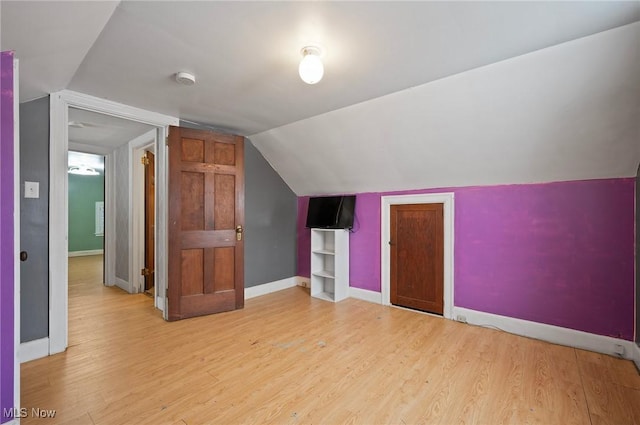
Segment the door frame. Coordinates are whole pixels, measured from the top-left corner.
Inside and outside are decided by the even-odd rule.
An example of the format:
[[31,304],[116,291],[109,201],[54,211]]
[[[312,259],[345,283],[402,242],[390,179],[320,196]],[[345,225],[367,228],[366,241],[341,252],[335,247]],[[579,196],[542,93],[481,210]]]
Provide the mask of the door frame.
[[105,230],[103,240],[103,277],[105,286],[112,286],[115,278],[115,237],[114,233],[107,230],[115,228],[115,188],[114,183],[115,177],[115,169],[113,153],[109,153],[107,149],[84,144],[76,143],[70,141],[68,145],[68,151],[73,151],[98,155],[104,157],[104,168],[103,172],[104,180],[104,218]]
[[[50,94],[50,189],[49,224],[49,355],[65,351],[68,344],[68,238],[68,180],[67,171],[68,133],[68,108],[73,107],[135,121],[158,127],[160,141],[166,139],[168,125],[179,125],[179,118],[152,112],[111,101],[67,90]],[[166,188],[167,152],[166,145],[162,145],[166,148],[158,150],[158,174],[163,178],[157,180],[159,196],[157,208],[158,225],[157,230],[158,287],[166,288],[166,245],[167,241],[166,224]],[[161,307],[166,316],[164,290],[157,296],[162,297]]]
[[[144,236],[144,200],[145,196],[144,185],[144,172],[141,166],[141,159],[147,149],[151,150],[155,152],[158,148],[157,137],[157,132],[153,130],[140,136],[129,143],[130,173],[129,210],[129,226],[130,232],[129,243],[130,271],[129,269],[131,293],[140,293],[144,292],[144,279],[140,272],[145,265],[144,250],[145,245]],[[160,307],[156,303],[156,307],[163,309],[164,306]],[[156,187],[156,196],[158,191]]]
[[443,316],[447,319],[453,319],[454,291],[454,193],[445,193],[381,196],[381,293],[383,305],[391,305],[390,300],[390,225],[391,205],[443,203],[444,235],[443,252],[444,266],[444,287],[443,296],[444,300]]

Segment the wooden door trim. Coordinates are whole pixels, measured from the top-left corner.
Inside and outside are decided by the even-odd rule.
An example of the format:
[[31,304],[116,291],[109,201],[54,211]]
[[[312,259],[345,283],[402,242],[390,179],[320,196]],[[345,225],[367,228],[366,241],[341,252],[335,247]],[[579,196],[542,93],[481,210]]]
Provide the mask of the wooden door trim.
[[389,246],[391,205],[418,204],[439,203],[443,204],[444,222],[444,305],[443,317],[449,319],[453,319],[454,293],[454,193],[449,193],[381,196],[381,292],[383,305],[391,305],[390,300],[390,251]]

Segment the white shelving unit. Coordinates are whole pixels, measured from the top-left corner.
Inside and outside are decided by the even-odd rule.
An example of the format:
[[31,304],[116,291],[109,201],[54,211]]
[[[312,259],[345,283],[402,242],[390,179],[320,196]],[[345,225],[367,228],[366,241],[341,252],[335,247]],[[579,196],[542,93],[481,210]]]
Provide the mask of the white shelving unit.
[[328,301],[337,302],[348,297],[349,281],[349,230],[335,229],[311,229],[311,296]]

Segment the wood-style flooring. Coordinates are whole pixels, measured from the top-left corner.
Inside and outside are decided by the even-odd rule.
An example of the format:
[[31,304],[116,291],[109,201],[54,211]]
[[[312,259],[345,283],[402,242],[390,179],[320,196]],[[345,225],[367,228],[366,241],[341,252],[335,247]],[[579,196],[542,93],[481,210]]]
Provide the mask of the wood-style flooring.
[[640,377],[631,362],[399,309],[351,299],[335,304],[310,298],[307,289],[297,287],[249,300],[243,310],[170,323],[164,322],[149,296],[127,294],[117,288],[101,286],[101,257],[78,257],[70,259],[69,309],[69,347],[65,353],[22,364],[22,407],[57,410],[55,419],[24,418],[22,424],[136,424],[366,424],[558,424],[567,425],[640,424]]

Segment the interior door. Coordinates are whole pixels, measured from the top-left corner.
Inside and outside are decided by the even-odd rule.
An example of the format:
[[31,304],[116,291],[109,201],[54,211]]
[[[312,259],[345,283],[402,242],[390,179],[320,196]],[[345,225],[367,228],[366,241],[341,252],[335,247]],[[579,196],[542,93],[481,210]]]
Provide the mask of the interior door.
[[390,252],[391,256],[390,271],[390,300],[392,304],[443,315],[444,271],[443,259],[444,231],[443,204],[429,204],[392,205],[390,213]]
[[145,253],[145,265],[144,288],[146,292],[154,286],[155,278],[155,239],[154,235],[155,229],[155,155],[151,152],[146,150],[145,155],[146,159],[145,163],[144,190],[144,205],[145,227],[144,225],[145,241],[144,245]]
[[169,158],[169,184],[168,321],[244,308],[243,235],[244,213],[244,183],[243,138],[239,136],[175,127],[171,127],[168,140]]

